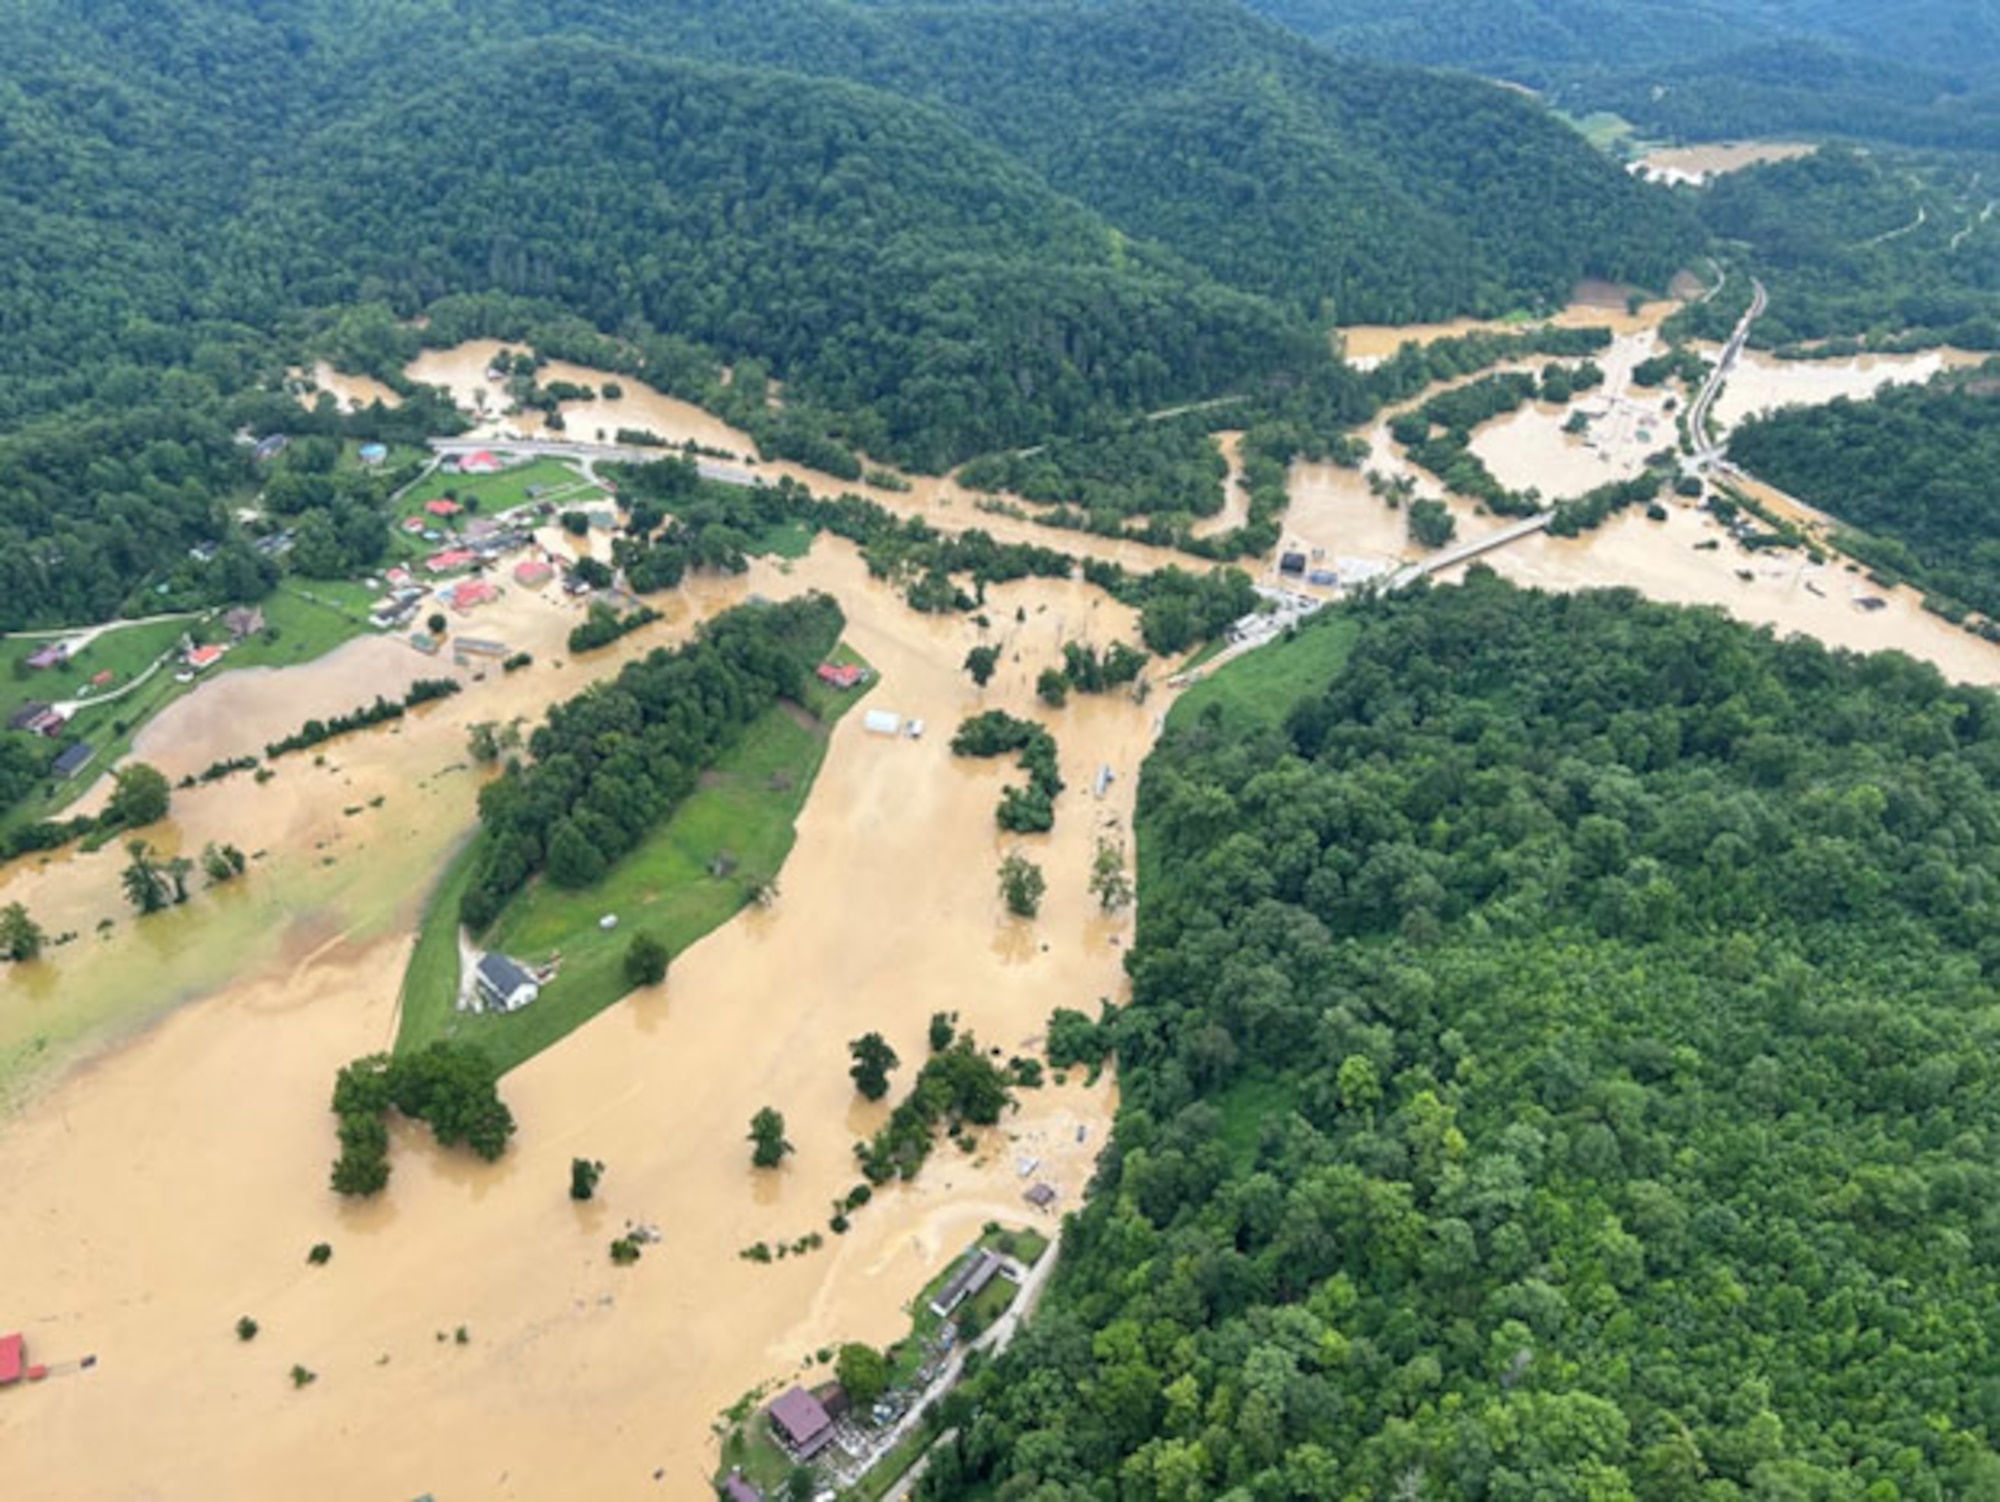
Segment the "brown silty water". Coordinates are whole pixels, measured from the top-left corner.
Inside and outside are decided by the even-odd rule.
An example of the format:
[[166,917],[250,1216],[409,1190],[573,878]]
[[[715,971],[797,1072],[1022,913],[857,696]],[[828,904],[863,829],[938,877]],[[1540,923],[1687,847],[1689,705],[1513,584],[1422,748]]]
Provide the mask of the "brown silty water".
[[[1064,640],[1129,637],[1130,614],[1082,585],[1031,583],[994,590],[989,606],[1005,647],[1001,672],[982,694],[959,669],[978,632],[967,620],[915,617],[839,543],[782,572],[766,565],[690,604],[690,619],[742,595],[831,588],[850,614],[848,637],[884,674],[869,703],[928,721],[923,740],[868,735],[857,713],[838,725],[771,911],[750,910],[680,957],[665,987],[624,1001],[504,1082],[522,1130],[503,1162],[489,1167],[400,1134],[394,1183],[378,1203],[344,1205],[324,1187],[334,1143],[325,1095],[338,1064],[391,1038],[396,990],[423,887],[470,820],[473,777],[442,774],[471,719],[528,711],[585,681],[572,666],[530,682],[478,684],[423,726],[337,741],[325,769],[182,795],[183,839],[280,827],[308,846],[342,828],[310,790],[338,776],[341,800],[388,788],[385,822],[415,780],[434,779],[440,812],[342,852],[355,885],[393,894],[391,918],[348,938],[357,898],[333,898],[295,942],[250,954],[211,994],[48,1090],[0,1136],[0,1168],[20,1235],[8,1258],[11,1315],[42,1360],[98,1355],[98,1366],[14,1393],[0,1413],[0,1456],[35,1468],[43,1496],[626,1495],[698,1495],[716,1411],[826,1343],[895,1337],[905,1301],[989,1219],[1025,1221],[1023,1162],[1075,1203],[1109,1122],[1110,1086],[1040,1089],[968,1158],[945,1145],[915,1185],[883,1191],[823,1252],[765,1267],[738,1259],[742,1246],[824,1230],[829,1203],[856,1179],[850,1148],[887,1110],[858,1100],[846,1075],[846,1040],[879,1028],[914,1068],[929,1013],[944,1008],[1006,1053],[1031,1049],[1051,1008],[1119,996],[1129,919],[1105,919],[1085,890],[1094,835],[1129,820],[1133,783],[1161,704],[1083,700],[1052,716],[1033,701],[1031,680]],[[1013,768],[952,758],[945,743],[959,717],[990,704],[1051,719],[1070,787],[1054,834],[1020,841],[1050,876],[1042,916],[1027,924],[1000,911],[993,807]],[[235,742],[214,710],[161,720],[150,753],[164,764],[192,764]],[[766,1102],[781,1107],[799,1153],[775,1174],[748,1169],[747,1117]],[[613,1269],[604,1250],[628,1219],[660,1225],[665,1236],[634,1269]],[[609,1164],[600,1201],[580,1208],[565,1198],[569,1157]],[[311,667],[271,675],[286,702],[272,723],[318,696]],[[39,902],[87,881],[59,865],[34,875]],[[105,953],[142,949],[144,925],[120,924]],[[319,675],[349,690],[356,653]],[[1101,803],[1087,790],[1104,764],[1119,775]],[[307,1268],[306,1247],[333,1242],[331,1266]],[[280,865],[254,870],[247,891],[284,880]],[[230,1328],[244,1313],[264,1327],[247,1345]],[[304,1391],[285,1377],[295,1361],[320,1374]],[[470,1343],[435,1338],[465,1324]]]

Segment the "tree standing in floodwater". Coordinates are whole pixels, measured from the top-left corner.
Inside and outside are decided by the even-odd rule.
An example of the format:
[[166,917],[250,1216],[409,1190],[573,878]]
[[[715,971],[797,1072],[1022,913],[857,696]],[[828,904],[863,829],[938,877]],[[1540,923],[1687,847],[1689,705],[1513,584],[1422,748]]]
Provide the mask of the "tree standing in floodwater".
[[754,1145],[752,1158],[753,1166],[760,1168],[776,1168],[794,1148],[785,1137],[785,1124],[783,1116],[773,1108],[767,1106],[759,1110],[751,1120],[749,1139]]

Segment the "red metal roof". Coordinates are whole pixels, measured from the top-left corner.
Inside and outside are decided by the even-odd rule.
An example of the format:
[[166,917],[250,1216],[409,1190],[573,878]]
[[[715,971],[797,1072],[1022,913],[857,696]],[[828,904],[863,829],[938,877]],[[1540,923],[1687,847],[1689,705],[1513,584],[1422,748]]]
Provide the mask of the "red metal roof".
[[434,516],[447,517],[458,515],[463,510],[459,504],[449,499],[441,498],[426,502],[424,509]]
[[0,1336],[0,1386],[9,1385],[20,1380],[23,1374],[25,1357],[25,1339],[20,1333]]

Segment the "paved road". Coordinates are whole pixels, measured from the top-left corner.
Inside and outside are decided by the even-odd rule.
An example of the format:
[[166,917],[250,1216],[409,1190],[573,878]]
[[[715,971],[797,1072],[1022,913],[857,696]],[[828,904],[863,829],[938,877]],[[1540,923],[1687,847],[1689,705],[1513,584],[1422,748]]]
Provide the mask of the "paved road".
[[127,629],[170,621],[199,619],[206,612],[192,611],[160,614],[142,618],[113,620],[91,626],[19,631],[4,634],[4,639],[15,640],[72,638],[78,650],[100,636]]
[[1752,277],[1753,296],[1751,303],[1723,348],[1721,355],[1687,413],[1690,441],[1694,445],[1689,467],[1696,473],[1705,472],[1722,462],[1727,442],[1710,440],[1706,434],[1708,416],[1728,374],[1745,346],[1752,326],[1768,307],[1768,294],[1762,282]]
[[[901,1442],[933,1404],[955,1388],[969,1350],[989,1348],[994,1357],[1003,1353],[1040,1301],[1053,1274],[1058,1256],[1061,1237],[1060,1229],[1035,1266],[1021,1280],[1021,1289],[1007,1310],[979,1339],[954,1349],[939,1380],[933,1385],[924,1399],[901,1418],[883,1443],[882,1454]],[[930,1457],[928,1449],[885,1495],[884,1502],[905,1502],[922,1476]],[[934,1444],[948,1439],[954,1431],[945,1431]]]
[[[428,444],[439,457],[490,451],[580,461],[594,476],[596,463],[648,464],[680,453],[676,449],[547,440],[480,440],[461,438],[432,438]],[[697,467],[703,478],[748,489],[762,483],[760,477],[744,468],[697,457]]]

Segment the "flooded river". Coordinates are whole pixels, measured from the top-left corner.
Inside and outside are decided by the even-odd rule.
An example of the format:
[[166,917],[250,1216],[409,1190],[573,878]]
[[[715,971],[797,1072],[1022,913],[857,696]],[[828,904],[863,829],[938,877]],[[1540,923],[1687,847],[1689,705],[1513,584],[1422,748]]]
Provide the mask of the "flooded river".
[[[0,1456],[44,1498],[703,1496],[715,1414],[756,1383],[787,1379],[819,1347],[901,1334],[904,1301],[989,1219],[1026,1220],[1024,1162],[1076,1204],[1115,1103],[1108,1085],[1037,1090],[969,1156],[944,1145],[916,1184],[884,1192],[820,1252],[765,1267],[738,1258],[741,1247],[825,1230],[830,1203],[857,1179],[849,1147],[887,1112],[853,1095],[845,1043],[879,1029],[914,1072],[930,1012],[955,1009],[983,1041],[1011,1053],[1033,1049],[1051,1008],[1120,996],[1130,921],[1100,916],[1085,890],[1094,835],[1128,824],[1138,768],[1166,704],[1080,698],[1051,713],[1031,689],[1064,640],[1131,639],[1131,614],[1083,585],[1028,580],[990,592],[1004,659],[991,686],[976,691],[959,665],[980,634],[970,620],[916,616],[841,543],[823,539],[807,559],[695,584],[668,599],[669,620],[579,664],[562,647],[577,607],[517,589],[466,627],[535,653],[534,667],[278,765],[277,775],[177,793],[171,821],[146,835],[167,852],[227,839],[256,855],[246,881],[139,924],[118,900],[118,850],[17,864],[0,875],[0,895],[83,937],[9,976],[0,1004],[0,1046],[15,1078],[53,1079],[0,1129],[10,1224],[0,1328],[20,1328],[55,1375],[0,1402]],[[521,1133],[503,1161],[486,1166],[401,1133],[392,1188],[375,1203],[346,1205],[324,1187],[335,1144],[326,1099],[337,1066],[394,1038],[397,987],[426,890],[473,822],[478,776],[463,752],[470,722],[538,717],[547,705],[752,593],[781,598],[811,587],[833,591],[849,614],[848,637],[884,675],[869,704],[926,720],[924,739],[872,737],[855,714],[837,727],[771,910],[750,910],[677,958],[666,986],[618,1005],[505,1080]],[[1663,524],[1630,513],[1582,539],[1531,538],[1489,557],[1511,578],[1559,589],[1618,584],[1856,648],[1897,646],[1968,682],[2000,682],[2000,651],[1924,614],[1901,592],[1870,613],[1859,574],[1736,549],[1710,518],[1676,504]],[[394,643],[364,640],[303,669],[224,676],[174,706],[142,736],[138,753],[176,777],[441,668]],[[1049,721],[1070,783],[1052,836],[1000,838],[991,811],[1013,768],[950,757],[950,728],[991,705]],[[1287,538],[1332,560],[1390,563],[1410,555],[1402,516],[1369,494],[1362,471],[1297,465]],[[1555,495],[1612,471],[1533,412],[1480,438],[1496,473]],[[948,481],[919,481],[884,505],[1145,566],[1173,556],[983,515]],[[742,453],[742,436],[631,381],[616,421]],[[1037,922],[1003,915],[994,866],[1017,842],[1046,868],[1050,892]],[[763,1104],[782,1110],[798,1154],[773,1174],[748,1169],[747,1118]],[[427,354],[411,371],[474,398],[491,345]],[[1636,326],[1604,360],[1615,380],[1588,401],[1649,400],[1618,385],[1650,333]],[[664,1229],[635,1268],[614,1269],[605,1250],[630,1220]],[[579,1207],[565,1196],[571,1157],[607,1163],[599,1200]],[[1378,422],[1371,468],[1411,474]],[[1454,500],[1462,537],[1502,524]],[[60,1062],[93,1045],[93,1062],[58,1078]],[[1101,803],[1088,791],[1103,766],[1117,775]],[[335,1248],[324,1269],[303,1260],[321,1239]],[[263,1326],[247,1344],[231,1328],[242,1314]],[[294,1391],[294,1362],[318,1378]]]
[[[677,959],[665,988],[614,1008],[504,1082],[522,1131],[499,1165],[443,1154],[405,1133],[392,1186],[377,1204],[343,1205],[324,1186],[334,1146],[326,1096],[337,1065],[393,1036],[395,993],[424,886],[471,820],[473,776],[455,769],[469,720],[529,712],[585,681],[576,664],[473,687],[427,719],[334,742],[322,769],[294,757],[262,788],[243,779],[176,799],[179,840],[282,832],[287,853],[254,870],[243,893],[305,880],[319,838],[343,839],[335,860],[370,898],[329,896],[304,930],[246,949],[226,930],[232,976],[204,999],[52,1088],[0,1135],[0,1179],[10,1190],[9,1314],[41,1361],[100,1358],[89,1374],[65,1371],[0,1405],[0,1452],[49,1496],[699,1496],[711,1418],[744,1391],[842,1338],[886,1342],[904,1327],[903,1302],[989,1219],[1025,1220],[1023,1159],[1075,1204],[1110,1119],[1109,1085],[1023,1092],[1023,1107],[968,1157],[945,1145],[917,1184],[881,1193],[825,1251],[766,1267],[738,1259],[742,1246],[824,1230],[829,1204],[856,1179],[850,1148],[887,1110],[858,1100],[846,1075],[846,1040],[879,1028],[913,1069],[930,1012],[943,1008],[1008,1053],[1032,1048],[1052,1007],[1119,995],[1129,920],[1103,919],[1085,892],[1094,833],[1128,818],[1138,766],[1162,705],[1083,700],[1053,716],[1069,786],[1055,834],[1020,842],[1048,871],[1049,899],[1032,925],[1004,917],[993,884],[1002,841],[991,814],[1011,767],[953,759],[945,742],[960,716],[990,704],[1036,714],[1031,680],[1064,640],[1129,636],[1130,614],[1083,586],[1029,582],[993,590],[989,611],[1005,632],[1002,671],[982,694],[960,670],[972,623],[914,616],[842,543],[822,543],[810,559],[698,592],[689,618],[743,596],[831,588],[851,615],[848,637],[884,674],[870,703],[929,721],[923,741],[869,736],[856,714],[839,725],[771,911],[750,911]],[[191,766],[266,728],[212,711],[163,716],[144,751],[164,766]],[[390,665],[352,654],[263,682],[281,724],[321,685],[335,699]],[[775,1175],[748,1170],[747,1117],[766,1102],[783,1109],[797,1154]],[[31,906],[114,879],[109,855],[86,883],[58,864],[25,876]],[[521,598],[481,629],[533,641],[539,610],[559,640],[562,607]],[[614,1269],[605,1248],[629,1218],[666,1231],[634,1269]],[[135,982],[146,967],[144,926],[122,921],[102,946]],[[572,1155],[607,1162],[599,1201],[578,1207],[564,1193]],[[1100,764],[1119,777],[1101,804],[1088,791]],[[199,895],[185,916],[212,923],[220,896]],[[320,1239],[336,1249],[325,1269],[303,1262]],[[319,1375],[298,1392],[285,1375],[296,1361]],[[246,1313],[263,1326],[247,1345],[231,1328]],[[355,922],[370,901],[388,909],[382,923]],[[641,633],[638,651],[685,627]]]

